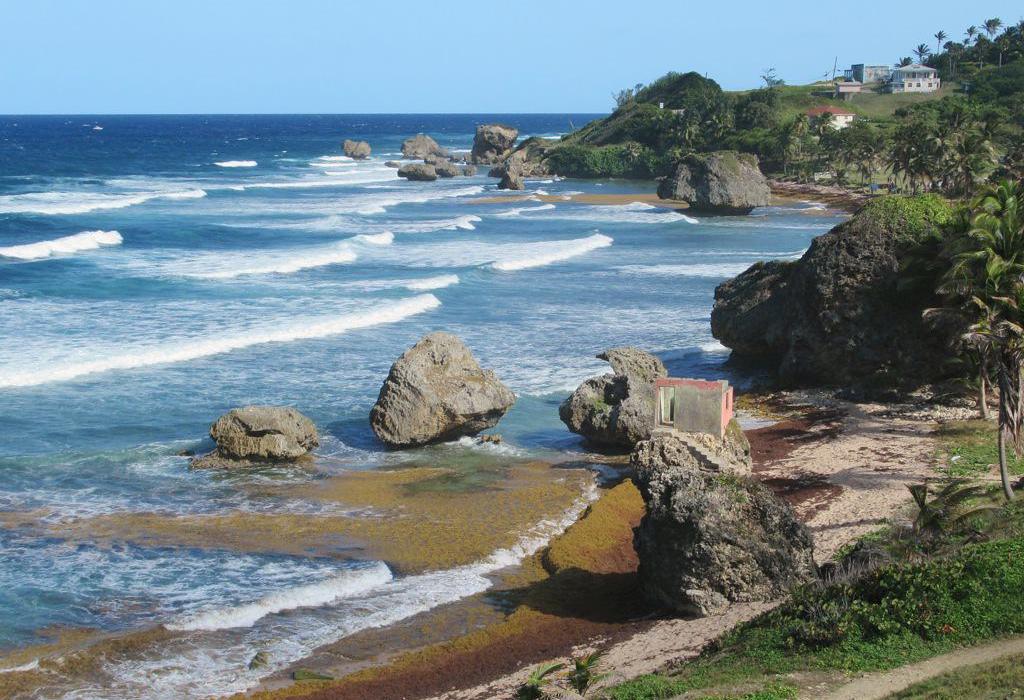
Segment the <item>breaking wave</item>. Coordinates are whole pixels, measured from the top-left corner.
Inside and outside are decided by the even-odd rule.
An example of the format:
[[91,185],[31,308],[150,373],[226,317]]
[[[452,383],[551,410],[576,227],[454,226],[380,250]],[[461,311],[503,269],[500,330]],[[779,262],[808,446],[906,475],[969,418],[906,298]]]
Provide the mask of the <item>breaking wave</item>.
[[208,631],[240,627],[250,627],[265,616],[305,607],[318,607],[333,603],[340,599],[360,595],[393,580],[392,573],[384,562],[377,562],[371,566],[344,572],[325,580],[272,593],[257,601],[233,607],[207,611],[191,615],[177,622],[166,624],[167,629],[177,631]]
[[633,265],[617,266],[615,270],[629,274],[648,275],[666,277],[697,277],[726,278],[740,274],[753,265],[755,261],[739,261],[741,262],[715,263],[674,264],[640,265]]
[[178,338],[166,344],[137,348],[120,355],[105,355],[99,358],[82,362],[61,362],[27,371],[0,373],[0,387],[22,387],[69,380],[80,376],[114,370],[132,369],[154,365],[178,363],[267,343],[280,343],[338,335],[348,331],[398,321],[440,307],[440,301],[431,294],[423,294],[361,312],[345,314],[335,317],[314,317],[294,325],[271,324],[263,328],[254,328],[239,334],[220,337]]
[[684,222],[691,224],[701,223],[697,219],[675,211],[640,202],[634,202],[626,205],[587,205],[577,208],[560,208],[556,214],[544,217],[549,218],[584,221],[598,223],[618,223],[663,224]]
[[506,259],[493,262],[490,266],[496,270],[507,271],[513,271],[543,266],[581,255],[600,248],[610,246],[614,240],[610,237],[599,233],[585,238],[562,241],[544,242],[524,245],[522,254],[518,254]]
[[[185,276],[206,279],[231,279],[243,276],[275,274],[289,274],[308,269],[353,262],[357,259],[357,255],[346,242],[332,246],[308,249],[277,257],[258,264],[237,264],[229,259],[221,261],[217,268],[185,273]],[[250,260],[252,256],[247,254],[243,260]]]
[[227,161],[215,162],[214,165],[224,168],[244,168],[255,167],[259,164],[254,160],[231,160]]
[[206,196],[206,190],[196,188],[184,190],[124,193],[62,192],[43,192],[0,196],[0,213],[56,215],[81,214],[93,211],[125,208],[156,199],[176,200],[201,198]]
[[415,280],[406,281],[401,285],[408,289],[414,291],[426,291],[439,289],[454,285],[459,283],[459,276],[452,274],[450,275],[443,275]]
[[123,239],[120,233],[115,230],[110,231],[96,230],[94,231],[84,231],[80,233],[50,240],[7,247],[0,247],[0,258],[9,258],[23,260],[36,260],[62,254],[67,254],[121,244]]
[[554,204],[548,203],[533,207],[519,207],[497,213],[495,216],[505,218],[512,218],[535,212],[551,210],[556,208]]

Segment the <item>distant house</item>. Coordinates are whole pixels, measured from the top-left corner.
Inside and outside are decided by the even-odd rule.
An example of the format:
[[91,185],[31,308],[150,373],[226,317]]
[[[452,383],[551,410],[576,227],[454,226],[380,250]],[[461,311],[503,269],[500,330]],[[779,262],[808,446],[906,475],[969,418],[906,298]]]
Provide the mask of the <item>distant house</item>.
[[824,106],[812,108],[805,113],[808,118],[817,118],[826,115],[831,115],[831,126],[836,129],[842,129],[851,125],[857,115],[853,112],[837,106]]
[[855,81],[862,84],[877,83],[883,83],[888,81],[893,69],[887,65],[877,65],[853,64],[850,69],[843,71],[847,81]]
[[896,93],[916,92],[921,93],[934,92],[940,88],[940,80],[937,69],[919,64],[911,64],[893,70],[888,85],[889,92]]
[[655,409],[655,430],[662,429],[707,433],[722,439],[734,412],[733,390],[725,380],[712,381],[693,379],[665,377],[655,380],[655,391],[657,399]]
[[834,85],[834,95],[836,99],[840,99],[847,100],[852,99],[853,95],[858,94],[862,91],[863,87],[862,83],[858,81],[846,81],[844,82],[836,81]]

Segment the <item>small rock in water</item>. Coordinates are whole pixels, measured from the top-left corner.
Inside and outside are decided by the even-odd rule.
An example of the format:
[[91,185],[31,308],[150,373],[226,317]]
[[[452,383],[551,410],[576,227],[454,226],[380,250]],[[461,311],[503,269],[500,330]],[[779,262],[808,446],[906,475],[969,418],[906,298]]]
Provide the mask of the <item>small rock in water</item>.
[[333,676],[306,669],[300,669],[293,671],[292,676],[293,680],[298,681],[323,680],[333,680]]
[[248,406],[234,409],[218,419],[210,429],[210,435],[217,444],[217,449],[210,454],[193,459],[192,467],[228,468],[256,463],[292,462],[306,457],[310,451],[319,445],[316,427],[310,419],[293,408],[272,406]]
[[504,440],[500,434],[487,434],[480,436],[480,441],[483,443],[501,444]]
[[437,179],[438,175],[434,166],[424,163],[413,163],[401,167],[398,171],[398,176],[409,180],[422,181],[433,181]]
[[392,160],[388,160],[390,161],[385,161],[384,165],[387,167],[398,168],[402,167],[402,164],[400,162]]
[[371,148],[367,142],[361,141],[345,140],[343,144],[343,151],[346,156],[356,160],[362,160],[368,158],[371,154]]
[[268,652],[264,651],[258,651],[253,657],[247,666],[251,670],[267,666],[270,657]]

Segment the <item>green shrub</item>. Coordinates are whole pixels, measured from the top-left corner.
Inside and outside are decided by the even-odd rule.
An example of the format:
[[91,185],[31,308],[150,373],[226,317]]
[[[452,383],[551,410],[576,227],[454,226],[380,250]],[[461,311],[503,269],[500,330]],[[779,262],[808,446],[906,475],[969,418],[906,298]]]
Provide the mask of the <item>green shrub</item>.
[[870,217],[886,230],[895,232],[898,239],[909,244],[920,241],[954,219],[955,208],[949,201],[936,194],[926,194],[913,196],[886,196],[873,200],[864,207],[863,215]]
[[547,157],[547,163],[554,172],[562,176],[586,178],[625,178],[650,179],[667,173],[670,165],[665,157],[657,155],[651,148],[635,143],[598,147],[575,144],[562,146],[553,150]]

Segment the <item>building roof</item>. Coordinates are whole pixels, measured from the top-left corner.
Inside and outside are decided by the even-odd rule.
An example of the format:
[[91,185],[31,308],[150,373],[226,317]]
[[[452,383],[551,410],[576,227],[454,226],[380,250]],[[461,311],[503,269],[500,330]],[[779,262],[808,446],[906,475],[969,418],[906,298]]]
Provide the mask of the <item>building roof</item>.
[[838,80],[834,82],[838,86],[862,86],[863,84],[862,82],[855,80],[849,80],[841,81],[843,80]]
[[818,116],[828,113],[832,114],[834,116],[855,116],[857,113],[835,106],[820,106],[807,110],[806,115],[811,117]]
[[920,64],[910,64],[910,65],[898,67],[893,70],[902,71],[919,71],[932,72],[934,73],[939,72],[936,69]]

